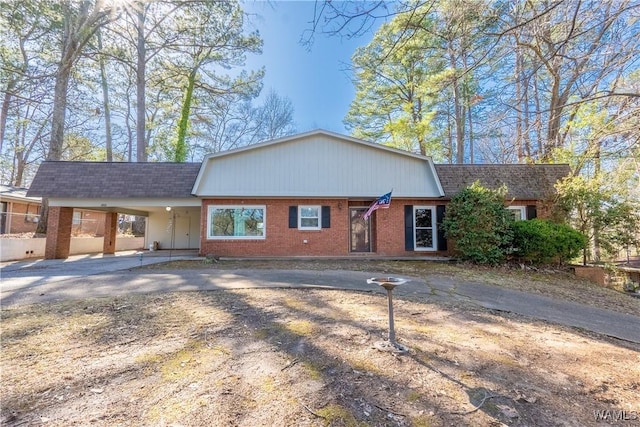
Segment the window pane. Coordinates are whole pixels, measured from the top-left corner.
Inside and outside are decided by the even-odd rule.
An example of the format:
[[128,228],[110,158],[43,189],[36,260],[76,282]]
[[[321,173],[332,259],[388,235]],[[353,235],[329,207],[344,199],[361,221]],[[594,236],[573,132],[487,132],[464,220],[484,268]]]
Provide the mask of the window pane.
[[514,209],[510,208],[509,210],[513,215],[515,220],[518,221],[523,219],[522,216],[522,211],[520,208],[516,208]]
[[318,227],[318,218],[301,218],[301,223],[300,221],[301,227]]
[[264,236],[264,209],[246,208],[217,208],[211,210],[211,228],[210,236],[213,237],[260,237]]
[[432,209],[415,209],[415,227],[427,227],[432,228]]
[[433,235],[432,230],[428,229],[417,229],[416,232],[416,248],[433,248]]
[[233,210],[214,209],[211,214],[211,218],[210,220],[212,225],[211,230],[211,236],[232,236],[234,231]]
[[319,217],[318,208],[316,207],[301,207],[300,210],[300,216],[303,218],[307,218],[312,217],[316,218]]

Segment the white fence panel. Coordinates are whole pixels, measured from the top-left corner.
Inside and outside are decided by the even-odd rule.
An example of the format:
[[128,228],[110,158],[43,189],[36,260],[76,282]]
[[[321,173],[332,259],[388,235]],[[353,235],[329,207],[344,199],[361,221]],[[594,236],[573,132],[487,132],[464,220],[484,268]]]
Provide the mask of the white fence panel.
[[[45,253],[46,238],[7,238],[5,239],[0,239],[0,261],[7,261],[20,260],[32,258],[43,258]],[[73,255],[82,254],[101,253],[103,249],[103,237],[71,237],[70,254]],[[136,250],[144,248],[144,237],[120,237],[116,239],[116,251]]]
[[2,238],[0,241],[0,261],[19,260],[33,258],[40,258],[44,257],[45,249],[45,238]]

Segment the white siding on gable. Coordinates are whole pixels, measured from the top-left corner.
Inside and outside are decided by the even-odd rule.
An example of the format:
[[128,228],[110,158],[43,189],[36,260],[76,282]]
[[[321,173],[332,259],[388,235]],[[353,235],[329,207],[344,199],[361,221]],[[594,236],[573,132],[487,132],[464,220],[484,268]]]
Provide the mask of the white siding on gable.
[[393,189],[393,197],[438,197],[442,195],[430,158],[399,152],[374,145],[341,138],[322,132],[318,132],[299,139],[293,139],[221,155],[213,155],[205,159],[199,178],[193,191],[195,196],[204,197],[226,196],[231,197],[377,197]]

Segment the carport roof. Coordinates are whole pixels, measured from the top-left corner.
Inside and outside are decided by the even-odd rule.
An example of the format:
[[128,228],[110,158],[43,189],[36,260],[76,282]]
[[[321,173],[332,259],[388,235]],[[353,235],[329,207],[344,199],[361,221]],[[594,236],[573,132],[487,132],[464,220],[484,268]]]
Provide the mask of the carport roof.
[[36,196],[51,198],[184,198],[192,196],[191,191],[201,165],[201,163],[144,163],[122,162],[81,162],[45,161],[40,166],[27,194],[29,197]]
[[477,180],[484,186],[491,189],[497,189],[505,184],[508,190],[507,197],[522,200],[543,200],[555,193],[555,183],[571,173],[569,165],[565,164],[524,164],[460,165],[438,164],[434,165],[447,199],[472,184]]

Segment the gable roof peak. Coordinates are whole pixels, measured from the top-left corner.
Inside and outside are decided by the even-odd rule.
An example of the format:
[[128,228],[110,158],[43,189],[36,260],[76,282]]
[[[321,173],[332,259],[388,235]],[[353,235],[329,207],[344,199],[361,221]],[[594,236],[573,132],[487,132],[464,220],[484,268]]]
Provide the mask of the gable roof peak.
[[309,131],[260,142],[250,145],[229,150],[208,154],[203,158],[203,165],[210,159],[232,155],[247,151],[255,150],[279,144],[312,138],[315,136],[323,136],[369,147],[423,160],[432,161],[431,157],[391,147],[381,144],[326,130],[320,128]]

